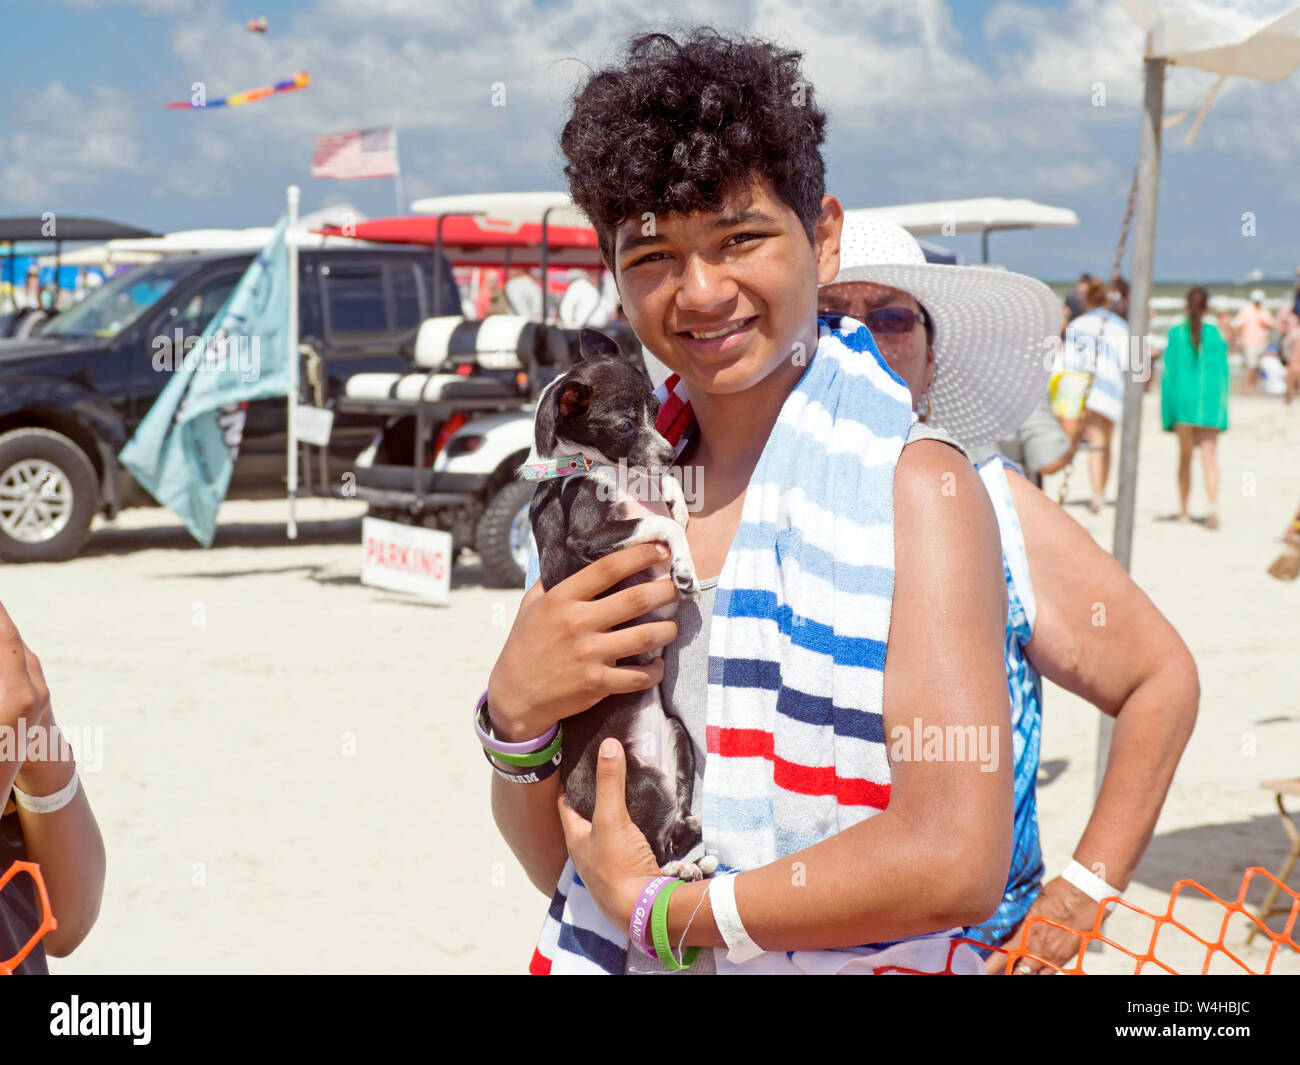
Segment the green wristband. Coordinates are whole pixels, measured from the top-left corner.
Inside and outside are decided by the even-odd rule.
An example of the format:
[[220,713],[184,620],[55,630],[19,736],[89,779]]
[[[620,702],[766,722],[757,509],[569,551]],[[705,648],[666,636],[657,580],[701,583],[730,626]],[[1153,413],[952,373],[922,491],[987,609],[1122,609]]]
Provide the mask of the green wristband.
[[699,955],[700,950],[698,946],[689,947],[684,951],[680,962],[673,956],[668,934],[668,903],[675,890],[684,883],[680,880],[674,880],[663,887],[655,899],[652,909],[650,923],[652,937],[658,959],[668,970],[680,970],[689,968]]
[[[545,765],[553,759],[563,745],[563,731],[560,727],[551,743],[543,749],[525,754],[510,754],[502,752],[483,744],[485,750],[491,758],[504,764],[521,768],[534,768]],[[486,709],[480,711],[479,722],[485,732],[490,735],[485,719]]]

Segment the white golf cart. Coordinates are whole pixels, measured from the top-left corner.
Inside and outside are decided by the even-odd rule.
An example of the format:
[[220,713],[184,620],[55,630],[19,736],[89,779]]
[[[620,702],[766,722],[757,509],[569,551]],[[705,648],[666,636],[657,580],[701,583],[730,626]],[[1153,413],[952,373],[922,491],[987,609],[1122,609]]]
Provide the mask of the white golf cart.
[[[449,531],[453,538],[453,560],[468,548],[477,551],[489,586],[522,588],[527,563],[530,531],[528,512],[535,485],[515,478],[532,445],[535,401],[547,384],[568,367],[577,350],[578,328],[524,315],[492,315],[476,321],[454,308],[435,307],[435,316],[421,323],[412,350],[413,371],[405,374],[360,374],[349,379],[334,408],[340,412],[384,416],[384,427],[356,462],[356,485],[332,486],[329,494],[365,499],[375,517]],[[552,267],[600,267],[596,235],[564,193],[523,193],[444,197],[416,202],[412,208],[425,217],[380,220],[356,225],[347,235],[386,242],[430,244],[456,265],[540,266],[544,284]],[[640,347],[629,332],[619,340],[630,357],[640,359]],[[320,467],[320,484],[332,485],[327,467]]]

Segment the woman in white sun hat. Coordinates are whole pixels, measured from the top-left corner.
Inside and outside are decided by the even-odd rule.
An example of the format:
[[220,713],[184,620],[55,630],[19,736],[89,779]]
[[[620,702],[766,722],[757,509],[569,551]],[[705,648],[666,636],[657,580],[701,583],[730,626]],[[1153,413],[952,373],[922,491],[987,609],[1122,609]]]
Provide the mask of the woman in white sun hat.
[[[1199,691],[1195,662],[1178,634],[1127,574],[1077,523],[1026,480],[1014,464],[997,455],[976,465],[993,501],[1001,533],[1009,606],[1005,649],[1014,736],[1015,813],[1013,858],[1003,902],[990,920],[968,932],[988,944],[1018,943],[1024,918],[1037,913],[1069,928],[1091,929],[1101,899],[1126,889],[1149,842],[1169,784],[1195,720]],[[821,315],[848,314],[866,322],[885,360],[906,383],[928,426],[968,447],[1006,438],[1027,418],[1044,392],[1060,314],[1059,302],[1045,285],[1029,277],[989,268],[927,264],[918,243],[900,226],[848,213],[843,229],[839,275],[819,293]],[[1042,675],[1118,719],[1101,792],[1071,862],[1060,876],[1042,885],[1044,870],[1038,836],[1035,789],[1039,769]],[[1049,925],[1034,925],[1027,944],[1033,954],[1060,966],[1078,954],[1078,939]],[[1017,972],[1053,972],[1036,961],[1024,960]],[[1096,625],[1098,603],[1106,605],[1106,625]],[[989,969],[999,971],[1001,955],[990,954]]]

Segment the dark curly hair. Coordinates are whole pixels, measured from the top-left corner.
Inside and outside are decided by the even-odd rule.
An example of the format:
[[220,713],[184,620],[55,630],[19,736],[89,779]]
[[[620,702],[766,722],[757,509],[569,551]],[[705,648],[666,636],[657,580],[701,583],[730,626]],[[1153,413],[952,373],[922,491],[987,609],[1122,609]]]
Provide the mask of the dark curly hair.
[[648,211],[662,215],[721,210],[728,194],[759,175],[769,181],[778,197],[798,215],[812,243],[825,186],[824,164],[819,148],[825,138],[826,114],[815,105],[812,87],[800,74],[801,53],[755,38],[726,38],[708,26],[690,30],[681,42],[664,33],[641,34],[630,39],[622,66],[597,71],[574,95],[572,112],[560,138],[571,196],[596,227],[603,256],[612,267],[615,231],[625,222]]

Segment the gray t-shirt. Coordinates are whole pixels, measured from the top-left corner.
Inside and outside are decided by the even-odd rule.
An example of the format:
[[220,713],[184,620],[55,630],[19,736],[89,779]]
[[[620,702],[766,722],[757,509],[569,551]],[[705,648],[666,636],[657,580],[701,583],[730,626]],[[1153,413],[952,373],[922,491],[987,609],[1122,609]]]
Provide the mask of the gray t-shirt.
[[1044,399],[1035,408],[1025,422],[1013,436],[994,445],[981,445],[970,450],[971,462],[980,462],[985,458],[999,453],[1024,469],[1027,475],[1033,477],[1042,469],[1062,458],[1070,448],[1070,440],[1053,413],[1049,403]]
[[[710,630],[716,589],[720,576],[700,580],[700,593],[697,600],[681,599],[675,616],[679,636],[664,648],[664,672],[659,691],[666,711],[681,720],[690,736],[695,758],[691,813],[699,816],[702,807],[703,777],[706,753],[707,686]],[[965,454],[964,450],[945,430],[918,422],[909,433],[907,444],[923,439],[934,439],[948,444]],[[675,974],[633,948],[629,952],[626,973]],[[715,969],[712,951],[702,950],[698,959],[684,974],[713,974]],[[702,844],[686,858],[691,861],[704,853]]]

